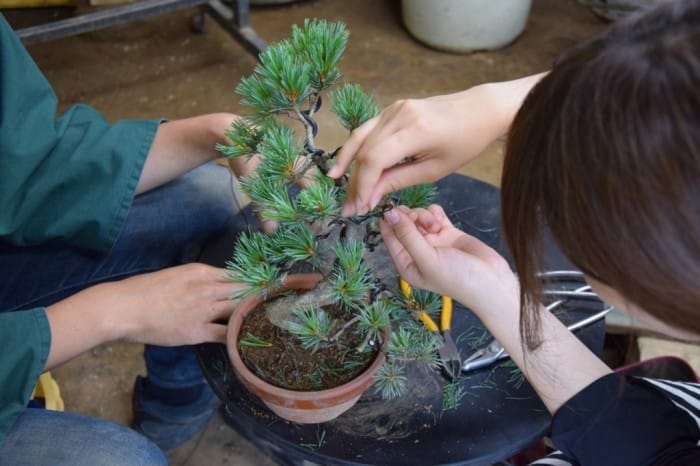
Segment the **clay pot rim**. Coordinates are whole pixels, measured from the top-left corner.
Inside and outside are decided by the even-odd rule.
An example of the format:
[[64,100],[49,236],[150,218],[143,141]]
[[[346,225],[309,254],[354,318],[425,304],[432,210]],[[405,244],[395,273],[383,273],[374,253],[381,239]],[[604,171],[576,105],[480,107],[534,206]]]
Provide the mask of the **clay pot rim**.
[[[276,386],[259,377],[249,369],[241,359],[237,341],[238,330],[234,334],[234,329],[240,330],[242,322],[246,315],[254,310],[258,304],[266,300],[258,295],[252,295],[242,300],[238,305],[237,310],[231,315],[227,331],[227,347],[230,358],[240,377],[272,396],[298,401],[314,400],[326,396],[338,397],[342,393],[365,389],[372,384],[372,378],[381,365],[385,364],[386,356],[385,352],[388,339],[387,337],[372,364],[356,377],[345,383],[335,387],[322,390],[306,391],[287,389]],[[319,273],[300,273],[287,276],[280,287],[276,288],[270,295],[271,296],[293,289],[303,290],[312,288],[324,277]],[[238,319],[238,325],[232,325],[233,321]],[[235,342],[231,347],[230,342],[233,338]],[[238,308],[244,309],[242,313],[238,312]],[[387,329],[386,336],[390,335],[390,330]],[[308,283],[313,283],[310,287]]]

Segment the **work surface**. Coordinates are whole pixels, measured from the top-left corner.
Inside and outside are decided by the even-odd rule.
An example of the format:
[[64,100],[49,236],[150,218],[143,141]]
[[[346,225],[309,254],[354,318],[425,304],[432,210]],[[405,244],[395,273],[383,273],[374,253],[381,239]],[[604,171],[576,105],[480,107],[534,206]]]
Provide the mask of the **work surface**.
[[[414,465],[447,464],[481,465],[493,463],[510,457],[544,435],[549,427],[550,416],[520,371],[510,360],[464,375],[446,393],[441,373],[415,367],[410,371],[408,395],[386,402],[371,388],[355,406],[332,422],[315,425],[301,425],[284,421],[271,412],[239,383],[230,366],[225,345],[208,344],[198,347],[197,351],[203,371],[225,405],[225,418],[233,428],[282,464],[297,465],[316,463],[325,465],[388,464]],[[439,193],[438,201],[456,225],[503,253],[500,231],[499,190],[492,185],[461,175],[452,175],[438,183]],[[466,309],[456,304],[453,319],[453,332],[463,357],[492,340],[478,319]],[[228,259],[233,247],[233,237],[214,242],[204,253],[202,261],[220,266]],[[573,302],[559,315],[567,324],[600,310],[601,304]],[[604,324],[600,322],[582,330],[578,335],[595,352],[599,354],[603,346]],[[571,268],[550,244],[548,263],[550,269]],[[455,408],[445,409],[458,387],[463,396]]]

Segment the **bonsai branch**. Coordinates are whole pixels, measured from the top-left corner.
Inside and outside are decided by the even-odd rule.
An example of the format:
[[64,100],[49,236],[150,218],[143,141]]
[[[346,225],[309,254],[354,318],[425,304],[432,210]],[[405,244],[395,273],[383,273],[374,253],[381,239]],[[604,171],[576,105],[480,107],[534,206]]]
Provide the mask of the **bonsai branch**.
[[352,325],[359,321],[360,320],[360,316],[358,315],[349,320],[332,336],[331,335],[330,341],[337,341],[343,333],[346,330]]

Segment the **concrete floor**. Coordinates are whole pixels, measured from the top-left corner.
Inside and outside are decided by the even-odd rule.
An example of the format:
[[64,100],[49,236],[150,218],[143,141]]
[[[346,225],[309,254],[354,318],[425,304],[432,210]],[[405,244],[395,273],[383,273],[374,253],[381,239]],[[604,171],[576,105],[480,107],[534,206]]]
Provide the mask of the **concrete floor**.
[[[241,77],[250,73],[256,60],[212,21],[208,21],[203,34],[192,34],[188,27],[193,10],[183,10],[78,36],[30,46],[30,52],[55,88],[63,108],[77,100],[97,107],[110,119],[149,117],[175,118],[222,110],[239,111],[238,100],[232,91]],[[352,36],[341,67],[347,80],[359,83],[373,94],[382,106],[404,97],[422,97],[453,92],[482,82],[514,78],[547,69],[554,58],[568,47],[602,30],[606,24],[574,0],[535,0],[525,32],[516,42],[501,50],[460,55],[431,50],[412,39],[402,25],[399,0],[317,0],[277,6],[253,8],[250,21],[262,37],[271,42],[286,37],[292,24],[298,24],[310,16],[345,21]],[[67,410],[80,412],[127,424],[131,420],[130,393],[135,375],[144,372],[140,345],[119,342],[100,346],[53,372],[61,387]],[[201,435],[169,453],[172,465],[266,465],[274,463],[216,417]],[[498,185],[502,148],[497,142],[476,162],[464,169],[465,173]],[[72,14],[72,10],[11,10],[4,12],[12,25],[20,26]],[[320,132],[322,144],[342,143],[344,132],[324,125]]]

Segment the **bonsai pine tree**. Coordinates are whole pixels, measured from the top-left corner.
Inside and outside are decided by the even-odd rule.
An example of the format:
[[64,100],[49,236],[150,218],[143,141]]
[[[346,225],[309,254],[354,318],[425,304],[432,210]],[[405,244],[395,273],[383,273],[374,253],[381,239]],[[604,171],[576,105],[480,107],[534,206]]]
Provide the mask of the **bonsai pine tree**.
[[[406,385],[404,366],[408,361],[418,361],[429,367],[437,367],[436,348],[438,338],[424,329],[415,318],[417,311],[438,312],[441,297],[418,289],[407,298],[397,291],[398,276],[381,241],[377,221],[384,211],[399,203],[413,207],[428,205],[436,194],[431,186],[420,186],[400,191],[384,198],[377,208],[365,215],[348,218],[340,217],[340,208],[345,197],[347,178],[331,179],[326,174],[338,149],[327,150],[317,146],[318,120],[325,102],[330,102],[331,112],[347,130],[351,131],[379,113],[374,100],[356,84],[342,83],[339,66],[349,36],[343,23],[315,19],[305,21],[303,27],[294,26],[288,39],[271,45],[259,55],[260,61],[251,75],[242,79],[235,90],[250,113],[235,122],[227,133],[230,144],[217,147],[227,157],[259,157],[260,162],[252,176],[241,180],[242,189],[248,195],[261,219],[276,222],[277,227],[273,233],[254,231],[239,236],[227,269],[228,277],[249,286],[235,297],[253,294],[266,294],[280,285],[288,274],[295,272],[318,272],[323,278],[313,290],[276,299],[266,305],[265,315],[282,333],[289,335],[308,352],[336,352],[342,356],[341,366],[356,364],[348,353],[363,354],[383,347],[388,359],[375,378],[376,385],[384,397],[395,397],[404,393]],[[242,344],[266,348],[270,343],[251,333]],[[345,333],[356,336],[352,348],[337,348],[348,344],[340,339]],[[391,328],[390,341],[384,341],[386,328]]]

